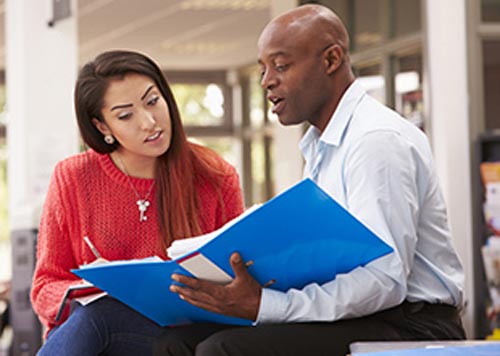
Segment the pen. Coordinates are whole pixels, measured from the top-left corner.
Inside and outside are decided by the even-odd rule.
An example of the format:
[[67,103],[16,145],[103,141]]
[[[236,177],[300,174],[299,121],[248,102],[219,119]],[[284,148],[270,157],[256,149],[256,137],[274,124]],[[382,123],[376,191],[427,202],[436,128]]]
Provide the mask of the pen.
[[102,259],[102,257],[96,248],[92,243],[88,237],[89,236],[84,236],[83,238],[86,243],[89,247],[97,259]]

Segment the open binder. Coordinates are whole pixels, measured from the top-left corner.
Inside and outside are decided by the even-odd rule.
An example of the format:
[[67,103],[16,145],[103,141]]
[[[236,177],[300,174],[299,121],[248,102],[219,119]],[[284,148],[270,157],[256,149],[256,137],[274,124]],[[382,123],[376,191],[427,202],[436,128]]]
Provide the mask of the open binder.
[[[173,272],[203,278],[203,272],[211,272],[232,279],[233,273],[228,259],[233,252],[239,252],[244,261],[253,261],[247,270],[262,286],[271,284],[270,288],[283,291],[293,288],[301,288],[313,282],[320,284],[333,280],[337,274],[346,273],[393,251],[390,247],[309,179],[305,179],[238,220],[231,222],[216,232],[216,237],[190,253],[170,261],[132,260],[85,266],[72,272],[161,325],[175,325],[196,322],[213,322],[244,325],[250,325],[252,321],[221,315],[203,310],[180,299],[177,294],[170,292],[169,287],[173,282],[170,277]],[[190,259],[194,263],[186,264]]]

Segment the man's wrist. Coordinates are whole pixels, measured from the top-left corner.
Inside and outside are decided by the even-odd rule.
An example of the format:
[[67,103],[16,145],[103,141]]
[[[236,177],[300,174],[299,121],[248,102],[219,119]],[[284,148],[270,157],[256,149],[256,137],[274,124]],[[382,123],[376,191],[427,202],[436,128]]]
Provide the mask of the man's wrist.
[[261,297],[260,302],[257,318],[254,324],[267,323],[279,322],[283,322],[285,318],[286,307],[287,301],[287,297],[286,293],[285,293],[267,288],[263,288],[261,293]]

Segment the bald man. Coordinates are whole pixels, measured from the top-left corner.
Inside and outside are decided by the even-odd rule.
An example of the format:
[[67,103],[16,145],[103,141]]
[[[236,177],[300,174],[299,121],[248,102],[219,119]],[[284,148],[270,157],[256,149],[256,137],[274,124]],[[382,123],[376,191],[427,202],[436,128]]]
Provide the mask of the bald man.
[[445,206],[434,170],[431,150],[425,135],[413,125],[369,96],[353,75],[348,54],[349,38],[343,23],[332,11],[319,5],[305,5],[290,11],[275,19],[265,27],[258,42],[258,58],[262,75],[261,84],[266,91],[273,111],[284,126],[307,122],[312,125],[299,144],[306,162],[304,176],[312,179],[393,248],[394,252],[322,285],[310,284],[302,289],[283,292],[261,287],[247,272],[238,254],[230,256],[235,278],[232,283],[222,286],[178,275],[174,278],[184,285],[171,288],[185,300],[199,307],[222,314],[250,319],[255,322],[255,327],[237,327],[225,325],[198,325],[168,329],[157,345],[157,355],[232,355],[274,356],[315,355],[343,356],[348,353],[350,343],[355,341],[461,339],[465,337],[459,316],[463,303],[464,274],[461,264],[451,242]]

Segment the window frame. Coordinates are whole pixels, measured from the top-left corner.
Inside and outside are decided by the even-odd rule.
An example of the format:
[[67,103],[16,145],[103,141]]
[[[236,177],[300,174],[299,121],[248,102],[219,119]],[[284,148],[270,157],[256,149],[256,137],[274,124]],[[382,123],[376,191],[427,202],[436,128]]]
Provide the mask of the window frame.
[[227,81],[227,71],[163,71],[166,77],[170,86],[177,84],[203,84],[201,85],[216,84],[221,88],[224,99],[223,107],[224,111],[221,125],[196,125],[184,124],[184,128],[188,136],[203,137],[233,136],[235,132],[235,127],[233,118],[233,98],[231,88]]

